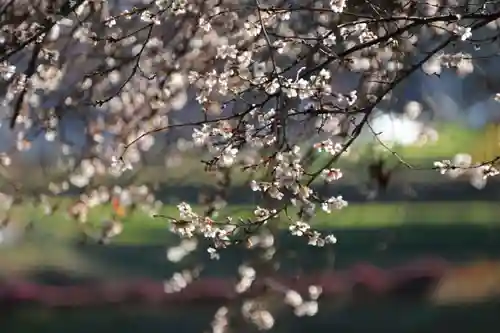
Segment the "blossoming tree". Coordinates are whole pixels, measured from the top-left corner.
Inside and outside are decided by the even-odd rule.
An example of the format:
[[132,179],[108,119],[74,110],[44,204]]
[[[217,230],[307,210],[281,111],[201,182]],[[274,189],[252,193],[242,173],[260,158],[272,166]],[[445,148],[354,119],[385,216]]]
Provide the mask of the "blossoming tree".
[[[15,144],[2,155],[2,166],[7,167],[19,152],[31,149],[36,138],[43,136],[62,157],[58,167],[66,171],[50,180],[50,190],[56,194],[67,188],[69,182],[85,192],[70,213],[77,219],[82,219],[85,207],[110,201],[112,190],[93,181],[96,177],[136,172],[161,133],[182,129],[190,130],[193,149],[210,155],[203,159],[207,174],[215,173],[220,179],[221,188],[229,186],[232,170],[248,175],[250,188],[262,196],[252,218],[216,217],[213,213],[222,206],[211,199],[205,212],[195,212],[188,203],[179,203],[179,217],[172,218],[172,230],[183,237],[203,236],[211,242],[207,252],[216,259],[220,250],[240,244],[263,249],[263,261],[241,269],[242,280],[237,288],[244,294],[257,274],[264,274],[272,261],[273,235],[279,221],[287,223],[292,235],[304,237],[311,245],[320,246],[336,242],[334,235],[324,234],[309,224],[318,208],[328,213],[348,205],[342,196],[324,197],[310,186],[317,181],[333,183],[343,176],[336,163],[370,124],[374,109],[392,96],[394,89],[416,71],[438,73],[442,66],[462,70],[473,65],[473,57],[456,49],[471,42],[478,47],[497,38],[500,3],[479,1],[388,1],[348,3],[344,1],[183,0],[129,1],[95,0],[9,1],[0,3],[0,86],[8,124]],[[288,303],[301,315],[315,313],[320,290],[311,286],[311,300],[305,301],[299,294],[268,281],[270,288],[284,292]],[[456,165],[449,161],[438,162],[432,167],[444,172],[471,169],[480,170],[484,177],[496,174],[495,159],[476,165]],[[274,320],[267,309],[245,302],[243,314],[261,328],[270,328]],[[128,201],[143,201],[153,208],[154,200],[146,187],[116,190],[125,193]],[[226,310],[222,309],[214,321],[214,328],[225,327]],[[317,151],[329,154],[328,161],[318,159]]]

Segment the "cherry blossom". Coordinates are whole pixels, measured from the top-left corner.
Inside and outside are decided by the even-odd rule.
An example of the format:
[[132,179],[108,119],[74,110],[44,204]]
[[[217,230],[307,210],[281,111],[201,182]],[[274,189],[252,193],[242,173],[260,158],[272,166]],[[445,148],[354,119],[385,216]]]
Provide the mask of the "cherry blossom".
[[[453,47],[468,45],[498,22],[500,13],[493,3],[479,9],[452,3],[399,6],[378,11],[377,6],[353,4],[343,0],[286,3],[277,1],[191,0],[162,0],[117,6],[108,1],[77,0],[73,1],[10,1],[0,8],[0,86],[3,93],[2,106],[7,110],[1,126],[9,126],[11,146],[0,157],[1,167],[16,168],[18,157],[33,151],[41,143],[57,152],[57,156],[39,160],[46,188],[54,197],[76,187],[81,192],[66,212],[86,238],[105,244],[120,236],[126,225],[121,221],[125,212],[138,209],[165,220],[165,225],[185,243],[167,250],[167,259],[175,263],[190,254],[202,240],[210,244],[202,250],[210,258],[219,259],[227,249],[244,245],[260,253],[259,260],[272,262],[276,251],[273,231],[284,224],[293,237],[299,237],[312,246],[323,247],[338,242],[335,237],[313,227],[317,211],[332,214],[349,206],[341,194],[326,199],[316,189],[316,183],[332,186],[344,176],[336,163],[350,153],[354,144],[378,114],[374,111],[393,96],[396,87],[420,69],[431,75],[453,70],[462,77],[474,73],[474,57],[480,46],[466,52]],[[161,205],[150,187],[137,185],[137,177],[153,156],[159,155],[167,173],[185,162],[185,156],[194,156],[217,186],[216,195],[205,202],[206,210],[185,202],[179,203],[177,216],[162,216]],[[454,177],[468,176],[474,187],[483,188],[487,178],[497,175],[497,159],[475,163],[460,155],[426,167]],[[319,311],[317,299],[322,292],[312,286],[309,298],[267,279],[269,287],[299,316],[313,316]],[[257,198],[247,215],[227,214],[224,210],[235,173],[244,179]],[[273,309],[247,298],[238,313],[262,330],[274,327]],[[260,265],[245,263],[240,269],[236,291],[244,295],[261,276]],[[200,272],[185,271],[176,273],[165,285],[165,292],[179,292]],[[105,217],[97,230],[88,222],[90,208],[112,204],[112,216]],[[221,307],[211,323],[215,332],[223,332],[228,323],[230,308]],[[40,195],[38,201],[47,213],[59,208]],[[407,112],[414,119],[424,112],[420,105],[409,105]],[[371,133],[382,149],[391,150],[376,133]],[[340,85],[347,76],[355,82],[350,88]],[[411,168],[402,158],[399,163]],[[487,37],[481,44],[491,43]],[[110,184],[101,180],[110,177]]]

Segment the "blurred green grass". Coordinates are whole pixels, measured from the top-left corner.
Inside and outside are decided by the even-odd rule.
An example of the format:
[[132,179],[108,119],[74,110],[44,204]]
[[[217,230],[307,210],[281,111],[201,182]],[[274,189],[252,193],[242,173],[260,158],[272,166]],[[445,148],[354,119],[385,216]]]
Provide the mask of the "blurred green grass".
[[422,146],[416,145],[403,146],[395,147],[395,150],[401,157],[415,160],[422,159],[451,159],[456,153],[470,153],[480,146],[480,142],[483,138],[481,130],[476,130],[465,128],[456,124],[445,123],[447,124],[437,124],[436,129],[439,134],[437,142],[429,142]]
[[[456,153],[473,153],[485,147],[484,140],[490,140],[483,129],[475,130],[451,123],[435,124],[439,134],[437,142],[431,142],[424,145],[396,146],[391,148],[408,163],[423,168],[431,168],[435,160],[452,159]],[[95,181],[99,184],[152,184],[159,183],[174,187],[176,186],[189,185],[201,186],[215,184],[215,177],[205,171],[205,166],[201,161],[203,154],[198,152],[180,153],[173,150],[168,155],[182,157],[182,162],[178,165],[167,167],[163,164],[163,154],[161,160],[150,159],[152,164],[142,167],[136,178],[132,177],[131,173],[127,173],[120,179],[105,177]],[[359,144],[353,147],[353,152],[341,158],[335,165],[344,172],[344,177],[338,182],[354,184],[366,177],[366,166],[377,154],[373,154],[373,145],[381,147],[373,138],[371,144]],[[64,175],[56,170],[42,170],[39,166],[33,167],[26,166],[9,170],[10,179],[21,182],[26,190],[46,190],[47,179],[53,177],[64,179]],[[418,182],[435,181],[446,181],[445,177],[432,170],[428,171],[403,170],[405,179]],[[244,172],[236,168],[233,174],[233,185],[242,184],[252,179],[252,173]],[[310,169],[314,170],[324,165],[331,158],[327,154],[318,154]],[[386,152],[389,159],[396,163],[398,162],[390,153]],[[0,181],[0,186],[10,186],[4,182]],[[303,147],[305,151],[312,142]]]
[[[277,312],[276,325],[272,331],[280,333],[325,332],[367,332],[371,331],[387,333],[415,332],[440,333],[448,331],[456,333],[487,332],[498,324],[498,311],[500,306],[498,302],[492,303],[455,306],[437,308],[422,302],[398,302],[387,300],[353,306],[339,306],[335,300],[321,300],[319,307],[320,311],[312,320],[294,316],[287,312]],[[165,327],[170,327],[179,333],[203,332],[209,325],[217,309],[228,304],[217,302],[213,303],[181,305],[166,307],[156,305],[152,307],[125,306],[119,307],[110,306],[85,309],[56,309],[36,308],[20,309],[11,313],[1,321],[7,332],[30,333],[46,333],[61,332],[86,333],[91,326],[94,333],[134,333],[142,331],[153,333],[165,332]],[[239,332],[252,331],[244,326]]]
[[[308,246],[305,239],[292,236],[284,230],[279,236],[280,247],[277,255],[284,269],[294,271],[300,267],[304,269],[324,269],[333,265],[337,268],[348,267],[354,263],[364,261],[383,266],[392,266],[424,255],[441,256],[450,260],[459,261],[496,256],[500,253],[500,209],[497,204],[480,202],[416,203],[409,202],[390,204],[354,204],[331,214],[319,213],[312,222],[313,226],[336,236],[339,243],[325,249]],[[204,265],[206,274],[220,276],[234,273],[241,261],[250,255],[246,250],[237,247],[223,253],[221,261],[211,261],[204,250],[209,243],[202,244],[199,251],[178,264],[169,262],[166,257],[166,249],[179,244],[180,239],[169,231],[169,223],[167,219],[153,218],[139,211],[124,218],[124,232],[106,246],[94,244],[78,245],[79,234],[74,222],[69,220],[61,212],[49,217],[42,217],[41,212],[30,205],[15,207],[14,216],[20,224],[32,218],[36,223],[34,229],[17,244],[0,248],[0,275],[18,272],[32,272],[46,268],[73,272],[83,275],[120,278],[126,276],[162,278],[191,265]],[[91,211],[90,222],[96,226],[111,215],[110,207],[104,206]],[[248,206],[230,206],[220,215],[249,216],[255,208]],[[161,213],[177,217],[177,211],[175,206],[166,206]],[[195,211],[202,212],[202,206],[194,206]]]
[[[478,202],[449,202],[427,203],[401,202],[399,203],[376,203],[352,204],[342,210],[334,211],[330,214],[324,213],[319,209],[311,224],[315,227],[322,229],[338,228],[343,229],[370,228],[381,228],[411,225],[458,225],[463,224],[486,225],[499,225],[500,208],[496,203]],[[114,241],[121,244],[165,244],[171,235],[168,228],[169,219],[158,217],[153,218],[140,210],[127,215],[123,220],[124,226],[124,232]],[[16,206],[13,210],[14,220],[24,223],[30,220],[34,221],[37,232],[51,238],[63,240],[70,240],[78,236],[76,224],[68,219],[64,210],[58,211],[53,216],[44,217],[40,210],[30,205]],[[255,207],[231,205],[221,211],[219,218],[227,216],[247,218],[252,216]],[[102,220],[111,217],[111,206],[104,205],[91,210],[89,216],[89,224],[98,228]],[[178,211],[175,205],[167,205],[159,213],[171,217],[178,217]],[[203,213],[203,206],[192,206],[197,213]],[[295,219],[297,214],[292,210],[288,210],[289,218]],[[279,220],[286,221],[286,217],[282,214]]]

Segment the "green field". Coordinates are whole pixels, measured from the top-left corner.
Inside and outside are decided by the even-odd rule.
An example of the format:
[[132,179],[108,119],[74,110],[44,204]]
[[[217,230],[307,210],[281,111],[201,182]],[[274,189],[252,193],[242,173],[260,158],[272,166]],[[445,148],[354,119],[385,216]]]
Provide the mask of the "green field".
[[[380,204],[379,203],[353,204],[342,210],[333,212],[329,214],[319,211],[313,220],[311,224],[320,229],[339,228],[379,228],[410,225],[459,225],[463,224],[500,225],[500,207],[495,203],[472,202],[416,203],[408,202]],[[170,233],[168,229],[168,219],[162,218],[154,218],[142,212],[138,211],[125,217],[123,221],[125,227],[123,233],[116,238],[115,242],[121,244],[164,244]],[[68,220],[63,210],[45,218],[39,209],[27,205],[14,208],[13,217],[22,224],[30,220],[35,222],[35,235],[38,234],[57,239],[72,239],[76,234],[76,227],[74,222]],[[219,217],[221,219],[226,216],[241,217],[252,217],[254,206],[231,206],[220,212]],[[111,217],[111,209],[107,205],[92,210],[89,216],[90,224],[97,226],[105,219]],[[172,217],[178,217],[178,212],[176,206],[170,205],[165,207],[160,213]],[[195,211],[202,213],[204,208],[200,206],[193,206]],[[282,214],[280,221],[287,222],[286,217]],[[290,210],[289,216],[295,219],[295,214]]]
[[[316,227],[334,232],[340,242],[326,249],[308,246],[306,240],[284,233],[278,237],[279,246],[276,258],[281,264],[281,270],[294,273],[330,269],[343,269],[360,262],[367,262],[383,267],[389,267],[425,256],[438,256],[454,262],[498,258],[500,251],[500,234],[499,209],[496,204],[476,202],[459,203],[430,203],[366,204],[354,205],[330,215],[319,213],[314,222]],[[76,279],[87,278],[151,278],[162,280],[181,270],[202,264],[204,276],[234,276],[238,266],[251,255],[248,251],[238,247],[222,253],[221,261],[210,261],[202,243],[201,248],[180,263],[171,263],[166,258],[166,250],[180,241],[168,231],[168,222],[137,213],[126,218],[124,233],[108,246],[91,245],[78,246],[72,241],[76,236],[74,225],[60,214],[42,219],[40,212],[30,206],[16,207],[15,214],[19,221],[31,218],[38,221],[34,232],[22,245],[3,249],[0,258],[1,271],[38,271],[37,280],[44,283],[54,271],[63,271]],[[376,303],[343,308],[333,303],[322,304],[318,317],[298,320],[285,314],[281,317],[278,332],[336,331],[360,332],[375,328],[381,332],[444,332],[449,329],[455,332],[469,332],[496,324],[499,304],[491,304],[457,308],[435,308],[428,305],[412,302],[396,303],[382,300]],[[85,332],[91,324],[94,332],[163,332],[168,325],[181,332],[199,332],[208,326],[218,304],[162,308],[140,308],[110,307],[91,309],[66,310],[30,309],[14,311],[0,320],[0,325],[9,331],[24,332],[57,332],[62,331]],[[111,213],[109,207],[102,207],[91,212],[91,220],[96,224]],[[220,214],[248,215],[252,211],[252,207],[233,206]],[[176,216],[176,206],[167,206],[162,213]],[[42,276],[39,271],[49,272]]]
[[[439,135],[438,141],[421,145],[401,146],[392,148],[402,159],[411,165],[424,170],[406,170],[402,167],[398,173],[401,178],[409,182],[434,182],[445,181],[448,179],[432,169],[433,162],[437,160],[450,159],[457,153],[470,153],[475,152],[481,155],[493,157],[489,152],[482,152],[487,146],[485,141],[490,140],[486,135],[484,130],[474,130],[465,128],[456,124],[436,124]],[[95,180],[99,184],[156,184],[167,184],[171,187],[191,185],[200,186],[214,183],[215,177],[205,171],[205,164],[201,163],[201,158],[207,158],[202,152],[180,153],[174,149],[165,152],[159,160],[150,155],[151,165],[144,166],[135,176],[129,172],[119,179],[107,177]],[[338,183],[345,184],[357,184],[366,180],[367,174],[366,165],[382,152],[389,160],[388,164],[397,164],[398,160],[392,153],[383,149],[375,139],[369,139],[369,141],[353,145],[352,154],[344,155],[334,166],[343,170],[344,176]],[[60,180],[67,178],[65,174],[52,167],[48,167],[44,171],[38,166],[30,166],[29,165],[9,169],[9,179],[21,183],[26,191],[36,191],[47,190],[47,179],[56,178]],[[233,185],[241,185],[253,178],[250,173],[235,169],[233,176]],[[315,161],[310,168],[315,169],[322,167],[331,158],[327,155],[317,154]],[[164,164],[164,154],[181,158],[181,164],[167,167]],[[10,185],[0,180],[0,187],[10,188]],[[378,146],[378,152],[374,154],[373,147]],[[304,150],[311,146],[312,142],[304,146]]]
[[[455,307],[435,308],[424,304],[405,302],[397,303],[380,301],[375,304],[360,306],[340,308],[335,303],[321,302],[318,314],[312,318],[297,317],[286,311],[277,316],[273,332],[284,333],[327,332],[368,332],[372,331],[384,333],[439,333],[448,332],[459,333],[482,332],[493,332],[498,323],[498,312],[500,304],[485,304]],[[135,333],[139,332],[164,333],[169,326],[177,333],[205,332],[209,328],[214,314],[218,307],[226,304],[211,304],[145,308],[105,307],[80,310],[65,309],[57,310],[42,309],[36,310],[18,311],[0,319],[0,323],[6,332],[29,333],[47,333],[60,332],[87,333],[90,326],[93,333]],[[253,332],[245,325],[238,332]]]
[[[472,253],[482,256],[500,249],[493,244],[500,243],[500,210],[495,203],[470,202],[454,203],[442,203],[354,204],[331,214],[319,213],[312,223],[315,228],[333,230],[339,242],[331,248],[336,252],[336,265],[346,266],[360,260],[386,264],[407,260],[427,253],[458,257]],[[0,263],[4,270],[32,269],[42,266],[55,267],[85,272],[97,272],[104,275],[127,274],[164,276],[178,267],[167,262],[165,252],[168,247],[179,243],[179,239],[169,231],[168,221],[161,218],[154,218],[142,213],[136,213],[124,219],[125,231],[107,246],[94,245],[78,246],[79,234],[74,222],[66,219],[62,212],[49,217],[42,217],[39,211],[29,206],[15,208],[14,214],[20,225],[29,219],[35,220],[35,226],[19,245],[3,248]],[[308,264],[308,256],[311,251],[326,254],[330,252],[308,247],[306,240],[292,236],[283,230],[281,245],[295,256],[303,257],[303,263]],[[110,216],[110,207],[101,207],[91,212],[90,221],[98,227],[100,221]],[[220,215],[247,216],[253,212],[252,207],[232,206]],[[175,217],[177,213],[175,206],[167,206],[161,213]],[[206,260],[206,253],[203,251],[188,261]],[[221,268],[216,262],[214,270],[225,271],[235,268],[233,264]],[[229,261],[239,262],[238,256],[231,255]],[[195,207],[200,213],[203,207]]]

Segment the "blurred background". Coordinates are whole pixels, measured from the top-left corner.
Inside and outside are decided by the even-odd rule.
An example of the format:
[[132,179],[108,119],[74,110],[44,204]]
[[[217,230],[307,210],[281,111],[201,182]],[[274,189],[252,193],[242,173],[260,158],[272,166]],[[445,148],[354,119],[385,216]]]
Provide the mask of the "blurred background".
[[[474,71],[465,76],[443,69],[436,76],[419,70],[397,88],[377,109],[370,125],[356,143],[337,163],[345,176],[328,187],[316,183],[319,192],[343,196],[350,206],[329,215],[319,213],[314,220],[314,227],[333,232],[339,244],[318,250],[291,236],[286,228],[278,235],[280,275],[299,276],[350,271],[368,291],[364,293],[353,289],[321,298],[319,313],[315,317],[300,318],[281,310],[275,329],[279,332],[293,332],[337,330],[344,332],[442,332],[448,329],[454,332],[486,331],[500,325],[498,296],[500,292],[500,188],[497,178],[485,179],[477,168],[444,176],[432,168],[435,161],[449,160],[464,166],[491,160],[500,155],[500,131],[498,59],[478,57],[474,62]],[[9,156],[9,163],[2,162],[0,228],[0,332],[7,332],[117,332],[204,332],[210,327],[215,311],[225,304],[223,300],[209,298],[178,305],[174,302],[141,304],[131,294],[123,304],[78,307],[50,305],[66,302],[53,298],[48,304],[1,301],[15,285],[20,300],[36,296],[51,298],[52,289],[36,290],[36,285],[52,287],[76,286],[105,281],[116,287],[125,281],[156,281],[153,292],[143,291],[145,295],[162,293],[167,280],[190,280],[185,276],[198,275],[200,279],[236,277],[240,264],[250,257],[249,251],[241,249],[225,252],[219,261],[210,260],[204,241],[183,242],[170,232],[167,219],[153,218],[147,209],[135,209],[126,203],[130,192],[153,194],[147,208],[169,216],[177,216],[176,204],[190,202],[196,210],[203,211],[207,198],[224,199],[225,205],[219,214],[244,216],[252,213],[258,199],[248,186],[249,177],[234,171],[229,185],[215,175],[204,171],[203,153],[193,147],[191,140],[192,128],[179,128],[156,134],[152,148],[143,152],[141,167],[118,178],[100,177],[91,185],[72,178],[56,197],[48,191],[52,179],[60,178],[58,171],[65,163],[64,145],[41,136],[35,137],[29,150]],[[117,197],[124,209],[119,215],[112,204],[96,206],[88,211],[88,224],[96,227],[109,218],[119,218],[124,228],[109,244],[81,243],[81,229],[69,215],[90,185],[98,190],[89,195],[100,195],[100,186]],[[60,128],[76,147],[85,145],[86,128],[78,119],[69,116],[61,119]],[[169,116],[170,123],[190,122],[198,116],[200,106],[187,92],[180,108]],[[401,273],[391,269],[423,258],[444,262],[431,268],[413,268],[414,274],[396,283]],[[7,152],[17,138],[6,121],[0,125],[0,151]],[[338,78],[340,90],[355,86],[357,78],[342,74]],[[13,182],[22,185],[22,197],[14,200]],[[388,287],[378,294],[374,286],[384,280]],[[250,326],[234,327],[239,332],[253,331]],[[74,290],[69,294],[77,302],[80,294]],[[324,280],[333,290],[336,281]],[[320,137],[313,137],[305,146],[316,142]],[[323,158],[318,152],[318,166]],[[1,113],[10,113],[8,106]]]
[[[461,101],[458,95],[467,81],[449,74],[440,76],[416,75],[409,84],[416,93],[403,104],[409,112],[381,108],[372,123],[373,131],[380,134],[377,140],[369,130],[338,164],[345,176],[334,185],[326,188],[318,184],[320,191],[342,196],[350,203],[347,208],[329,215],[319,214],[314,226],[334,231],[339,243],[332,247],[318,250],[294,239],[284,230],[279,242],[283,274],[301,274],[348,269],[362,262],[388,269],[423,257],[442,258],[454,265],[480,265],[484,262],[496,262],[500,255],[500,188],[495,177],[483,182],[481,175],[470,172],[451,177],[432,170],[433,162],[448,159],[461,163],[490,160],[499,154],[499,133],[495,117],[498,106],[493,93],[475,101]],[[240,251],[228,251],[220,261],[210,261],[203,244],[178,263],[175,250],[187,246],[171,234],[166,220],[155,218],[142,211],[127,213],[123,219],[124,231],[106,246],[95,244],[79,245],[77,229],[63,208],[45,217],[33,198],[47,188],[46,172],[56,166],[59,156],[52,143],[39,138],[30,149],[13,161],[4,181],[4,192],[9,193],[9,180],[22,178],[26,200],[14,207],[10,218],[16,221],[1,231],[0,273],[3,281],[29,281],[52,286],[89,283],[93,281],[115,281],[149,279],[162,283],[184,269],[204,266],[202,277],[233,277],[246,254]],[[301,332],[307,330],[341,329],[348,332],[359,332],[372,329],[388,332],[440,332],[445,329],[461,332],[490,328],[499,323],[497,314],[500,307],[493,298],[500,289],[500,269],[488,266],[450,279],[466,279],[452,293],[472,292],[472,296],[465,303],[437,306],[428,292],[425,299],[406,299],[403,290],[400,298],[379,297],[376,303],[364,301],[339,305],[335,298],[321,302],[319,314],[311,318],[298,318],[292,314],[283,314],[276,330],[282,332]],[[115,305],[60,309],[38,305],[4,305],[0,323],[3,332],[82,332],[91,329],[97,332],[159,332],[171,328],[183,332],[200,332],[209,327],[214,313],[222,303],[208,300],[183,306],[159,305]],[[205,172],[197,154],[190,151],[189,132],[162,133],[147,158],[149,162],[131,176],[101,182],[125,186],[148,186],[163,205],[161,212],[176,217],[176,204],[183,201],[200,205],[205,197],[217,192],[217,180]],[[235,174],[227,196],[227,212],[246,215],[258,200],[247,184],[248,180]],[[72,185],[56,199],[64,207],[72,205],[83,189]],[[89,222],[97,224],[112,212],[107,205],[90,211]],[[423,170],[411,170],[401,164],[395,156],[380,144],[379,139],[410,164]],[[381,187],[373,172],[373,166],[381,166],[382,173],[387,177],[387,186]],[[2,143],[6,144],[12,137],[5,125],[1,129]],[[76,141],[81,129],[68,122]],[[496,281],[485,291],[483,280],[492,278]],[[30,233],[17,226],[35,223]],[[424,119],[432,108],[433,120]],[[450,83],[458,87],[449,92]],[[193,112],[187,107],[181,114]],[[419,285],[407,287],[417,290]]]

